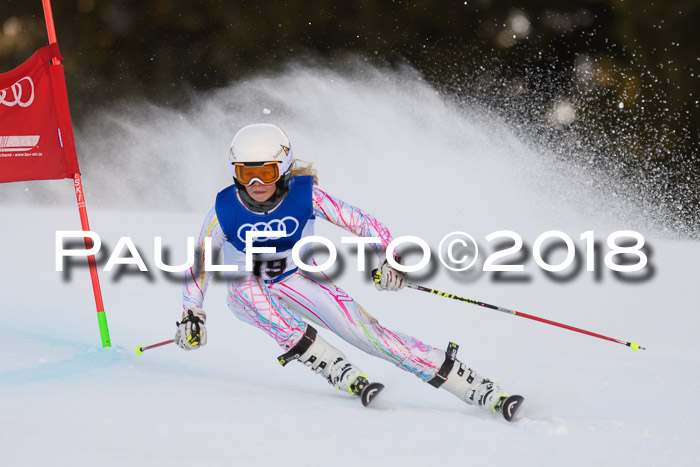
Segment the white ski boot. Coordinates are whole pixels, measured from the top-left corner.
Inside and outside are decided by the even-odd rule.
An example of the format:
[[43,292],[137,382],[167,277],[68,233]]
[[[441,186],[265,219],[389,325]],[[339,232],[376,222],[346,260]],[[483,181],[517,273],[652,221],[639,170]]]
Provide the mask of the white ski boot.
[[470,405],[477,405],[495,413],[502,413],[505,419],[509,421],[514,419],[524,400],[521,396],[512,396],[505,394],[499,385],[480,375],[455,358],[459,345],[450,342],[446,354],[445,361],[436,375],[429,383],[435,387],[442,387]]
[[367,406],[376,395],[383,389],[383,385],[376,383],[370,383],[360,369],[348,361],[345,355],[322,338],[312,326],[307,325],[307,329],[301,340],[288,352],[278,358],[281,364],[285,365],[289,362],[296,359],[312,369],[315,373],[319,373],[326,378],[329,383],[337,389],[348,392],[361,398],[363,405]]

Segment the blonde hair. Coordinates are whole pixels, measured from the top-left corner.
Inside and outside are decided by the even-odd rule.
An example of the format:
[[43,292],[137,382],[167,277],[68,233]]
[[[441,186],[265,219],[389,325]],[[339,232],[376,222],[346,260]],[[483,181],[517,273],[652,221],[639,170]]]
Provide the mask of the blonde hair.
[[318,185],[318,179],[317,170],[313,167],[313,163],[297,159],[295,159],[292,166],[291,173],[291,177],[304,176],[313,176],[313,185]]

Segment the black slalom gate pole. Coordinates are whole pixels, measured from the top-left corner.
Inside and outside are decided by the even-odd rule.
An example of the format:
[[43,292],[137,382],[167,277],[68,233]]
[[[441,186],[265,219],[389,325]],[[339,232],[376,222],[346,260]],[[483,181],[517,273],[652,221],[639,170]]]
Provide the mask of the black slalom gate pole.
[[[613,338],[579,328],[521,312],[493,305],[476,300],[459,296],[410,283],[406,283],[406,287],[425,292],[483,307],[490,309],[533,320],[570,330],[576,332],[624,345],[635,351],[640,350],[647,350],[642,346],[637,342],[629,342]],[[382,274],[376,269],[372,272],[372,276],[375,282],[379,282]]]

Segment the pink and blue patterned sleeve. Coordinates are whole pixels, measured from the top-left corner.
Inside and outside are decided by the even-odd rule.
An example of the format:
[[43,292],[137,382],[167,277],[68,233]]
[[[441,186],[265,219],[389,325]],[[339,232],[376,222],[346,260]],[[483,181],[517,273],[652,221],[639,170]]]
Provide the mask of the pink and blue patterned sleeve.
[[183,309],[192,306],[201,308],[203,303],[207,287],[212,273],[205,271],[204,264],[205,264],[204,243],[206,237],[211,237],[212,241],[212,255],[220,251],[226,238],[220,226],[214,207],[207,214],[195,246],[195,257],[193,266],[186,271],[183,287]]
[[392,237],[387,227],[371,215],[332,196],[317,187],[313,187],[313,206],[315,215],[343,228],[357,236],[364,237],[380,237],[381,244],[372,245],[379,257],[380,261],[385,257],[385,249],[392,240]]

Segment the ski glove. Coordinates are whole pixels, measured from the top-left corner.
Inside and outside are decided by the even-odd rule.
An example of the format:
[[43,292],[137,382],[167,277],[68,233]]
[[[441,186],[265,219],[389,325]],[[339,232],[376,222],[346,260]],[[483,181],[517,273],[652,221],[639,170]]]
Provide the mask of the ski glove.
[[178,327],[174,339],[176,344],[185,350],[191,350],[199,348],[207,344],[207,333],[205,325],[206,319],[206,313],[201,309],[192,306],[183,311],[183,318],[181,322],[175,323]]
[[391,266],[385,258],[378,270],[378,274],[375,274],[375,287],[379,290],[397,291],[406,286],[406,273],[399,271]]

